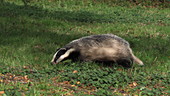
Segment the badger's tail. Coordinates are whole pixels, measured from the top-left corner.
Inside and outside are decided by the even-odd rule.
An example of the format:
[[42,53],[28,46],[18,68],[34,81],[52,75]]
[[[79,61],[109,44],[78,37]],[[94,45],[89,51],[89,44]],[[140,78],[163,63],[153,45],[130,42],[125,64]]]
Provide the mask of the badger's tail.
[[132,57],[135,64],[136,63],[139,65],[144,65],[143,62],[132,53]]

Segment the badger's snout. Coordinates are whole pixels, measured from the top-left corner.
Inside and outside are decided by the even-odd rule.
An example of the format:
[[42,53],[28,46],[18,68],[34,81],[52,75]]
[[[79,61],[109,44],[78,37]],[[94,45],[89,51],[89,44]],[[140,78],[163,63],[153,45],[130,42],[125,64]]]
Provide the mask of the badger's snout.
[[55,55],[54,54],[53,58],[50,63],[53,64],[51,65],[57,64]]
[[55,58],[53,58],[50,63],[53,65],[58,63],[57,62],[56,63]]
[[57,64],[56,62],[51,62],[52,65]]

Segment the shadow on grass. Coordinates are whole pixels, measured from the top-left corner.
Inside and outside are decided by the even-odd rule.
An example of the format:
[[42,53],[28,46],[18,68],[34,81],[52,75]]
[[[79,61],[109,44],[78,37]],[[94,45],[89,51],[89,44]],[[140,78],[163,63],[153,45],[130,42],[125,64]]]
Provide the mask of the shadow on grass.
[[61,20],[73,22],[86,22],[90,23],[95,22],[114,22],[114,20],[110,20],[109,18],[105,18],[105,16],[101,14],[102,15],[86,11],[55,11],[49,12],[51,11],[42,8],[31,6],[26,6],[28,7],[23,6],[19,6],[14,4],[9,3],[5,3],[4,2],[3,7],[0,8],[1,13],[0,16],[17,17],[23,16],[21,17],[28,16],[30,18],[36,19],[40,19],[51,18],[55,20]]
[[[82,37],[82,34],[71,34],[67,35],[66,33],[58,33],[60,34],[53,33],[48,30],[49,28],[49,26],[60,26],[64,29],[65,26],[60,23],[60,21],[63,22],[67,21],[72,22],[89,22],[87,23],[94,22],[99,22],[103,20],[99,18],[103,17],[100,15],[84,11],[73,12],[67,11],[59,11],[51,12],[47,10],[40,8],[32,6],[26,6],[28,7],[21,6],[15,5],[17,4],[8,3],[4,3],[0,8],[1,13],[0,15],[1,21],[0,25],[1,29],[1,39],[0,43],[3,45],[12,45],[16,43],[18,43],[17,47],[18,45],[19,47],[20,43],[25,43],[25,41],[35,38],[37,39],[48,38],[49,42],[61,41],[66,43],[67,42],[68,42],[74,38],[74,39],[77,37]],[[58,24],[50,25],[48,25],[48,22],[54,22],[52,21],[57,21],[54,23],[58,22]],[[47,24],[42,24],[42,20],[46,20],[44,19],[48,19]],[[66,41],[60,40],[67,37],[68,39],[64,40]]]
[[[112,9],[113,10],[112,12],[108,14],[102,13],[101,14],[93,12],[80,10],[74,11],[69,11],[62,9],[63,10],[51,11],[40,7],[30,6],[26,6],[28,7],[23,6],[19,6],[15,4],[8,3],[4,3],[0,9],[1,13],[0,16],[16,17],[23,16],[21,17],[26,16],[33,19],[44,19],[48,18],[56,20],[61,20],[71,22],[91,23],[118,23],[116,22],[125,23],[138,23],[136,22],[145,23],[156,23],[161,21],[164,22],[168,20],[164,14],[159,14],[159,17],[158,14],[147,14],[147,12],[145,17],[143,14],[144,11],[145,13],[145,9],[139,8],[139,10],[142,12],[138,12],[138,9],[131,9],[132,10],[127,9],[127,11],[123,10],[115,9],[116,10]],[[104,11],[103,9],[102,11]]]

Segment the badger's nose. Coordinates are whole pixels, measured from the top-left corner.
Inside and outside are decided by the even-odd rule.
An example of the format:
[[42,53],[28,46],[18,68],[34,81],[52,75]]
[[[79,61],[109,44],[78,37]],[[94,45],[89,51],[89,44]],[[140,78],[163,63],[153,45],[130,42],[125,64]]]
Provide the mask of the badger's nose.
[[52,65],[57,64],[56,62],[51,62]]

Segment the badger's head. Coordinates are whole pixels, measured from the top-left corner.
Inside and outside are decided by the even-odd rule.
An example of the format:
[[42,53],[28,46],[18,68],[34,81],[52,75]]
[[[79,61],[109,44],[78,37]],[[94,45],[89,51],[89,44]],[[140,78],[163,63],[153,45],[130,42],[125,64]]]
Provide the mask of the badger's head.
[[76,50],[72,48],[66,49],[68,48],[60,48],[58,49],[57,50],[57,51],[54,55],[52,60],[51,61],[52,64],[56,64],[67,58],[71,53],[75,51]]

